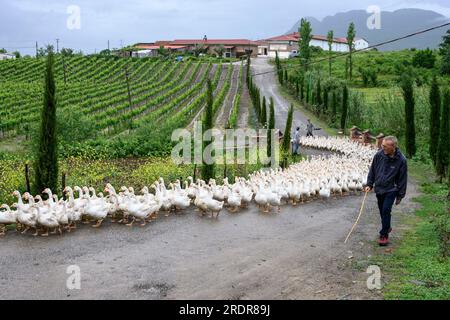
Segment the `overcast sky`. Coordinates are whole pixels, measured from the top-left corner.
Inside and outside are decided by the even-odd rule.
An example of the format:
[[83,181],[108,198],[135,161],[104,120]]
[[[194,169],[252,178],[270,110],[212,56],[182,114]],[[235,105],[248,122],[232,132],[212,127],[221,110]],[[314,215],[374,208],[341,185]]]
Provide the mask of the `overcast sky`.
[[[0,0],[0,46],[10,51],[18,50],[24,53],[34,53],[35,40],[42,46],[48,43],[56,44],[56,38],[60,39],[60,47],[69,47],[89,53],[105,49],[109,39],[111,49],[138,42],[151,42],[157,40],[183,38],[202,38],[205,34],[210,38],[246,38],[255,40],[283,34],[291,28],[301,17],[310,16],[321,19],[328,15],[353,10],[364,10],[371,5],[376,5],[386,12],[402,8],[419,8],[433,10],[450,18],[450,0],[427,0],[423,1],[411,0],[338,0],[285,0],[281,1],[273,0],[71,0]],[[74,5],[80,8],[80,28],[69,29],[67,25],[68,20],[76,27],[71,18],[77,16],[68,13],[68,8]]]

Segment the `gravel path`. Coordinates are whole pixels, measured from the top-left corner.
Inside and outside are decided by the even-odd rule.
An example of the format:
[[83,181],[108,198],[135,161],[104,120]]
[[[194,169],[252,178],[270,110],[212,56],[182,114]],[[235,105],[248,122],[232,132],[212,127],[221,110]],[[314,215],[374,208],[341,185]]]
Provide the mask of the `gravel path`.
[[[335,299],[350,294],[349,299],[378,299],[379,295],[366,289],[366,268],[358,272],[351,267],[352,263],[363,263],[374,250],[373,243],[376,238],[379,224],[374,195],[368,199],[367,211],[355,233],[347,245],[342,244],[356,217],[362,201],[362,196],[354,195],[343,198],[315,201],[295,207],[283,206],[281,214],[262,214],[253,206],[237,214],[221,213],[218,220],[200,217],[192,210],[178,216],[162,217],[146,227],[135,227],[131,229],[125,226],[106,223],[99,230],[83,225],[76,232],[47,238],[24,236],[11,232],[0,240],[0,299],[225,299]],[[68,278],[67,267],[77,265],[81,270],[81,290],[68,290],[65,285]],[[410,199],[417,194],[414,185],[403,205],[394,214],[394,247],[397,240],[396,221],[413,207]]]
[[[275,128],[280,129],[284,131],[288,112],[291,104],[280,94],[275,72],[271,72],[275,67],[269,63],[269,58],[256,58],[251,61],[252,74],[257,74],[266,72],[270,72],[262,75],[254,76],[254,80],[261,91],[261,96],[265,96],[267,100],[267,108],[269,104],[270,97],[273,97],[275,108]],[[301,127],[301,135],[306,135],[306,130],[307,118],[304,114],[297,110],[294,111],[292,128]],[[315,131],[314,135],[325,136],[327,135],[324,131]]]

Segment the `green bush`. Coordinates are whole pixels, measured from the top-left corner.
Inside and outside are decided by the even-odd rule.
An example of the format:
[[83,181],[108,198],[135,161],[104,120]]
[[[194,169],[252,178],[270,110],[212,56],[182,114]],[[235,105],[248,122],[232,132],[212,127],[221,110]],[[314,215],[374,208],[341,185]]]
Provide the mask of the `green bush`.
[[436,57],[433,51],[429,49],[425,49],[427,50],[422,50],[416,51],[413,58],[412,63],[415,67],[419,67],[423,68],[430,69],[434,68],[436,61]]

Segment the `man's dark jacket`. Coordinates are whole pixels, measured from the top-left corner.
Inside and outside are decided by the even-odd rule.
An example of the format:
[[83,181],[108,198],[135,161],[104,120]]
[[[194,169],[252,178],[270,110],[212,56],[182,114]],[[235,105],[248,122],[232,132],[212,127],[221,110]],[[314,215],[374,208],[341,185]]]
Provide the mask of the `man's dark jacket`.
[[386,155],[383,150],[379,151],[375,156],[368,176],[367,185],[372,188],[375,186],[375,190],[376,194],[381,195],[391,192],[398,191],[397,199],[402,199],[406,196],[407,182],[407,162],[405,157],[397,148],[393,157]]

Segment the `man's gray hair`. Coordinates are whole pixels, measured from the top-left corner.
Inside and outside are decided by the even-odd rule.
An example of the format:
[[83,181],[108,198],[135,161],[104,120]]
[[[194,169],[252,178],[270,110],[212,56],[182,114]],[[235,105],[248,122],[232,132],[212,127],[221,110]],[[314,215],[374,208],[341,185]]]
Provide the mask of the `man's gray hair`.
[[396,148],[398,145],[398,139],[394,136],[388,136],[383,139],[386,141],[391,141],[395,146]]

